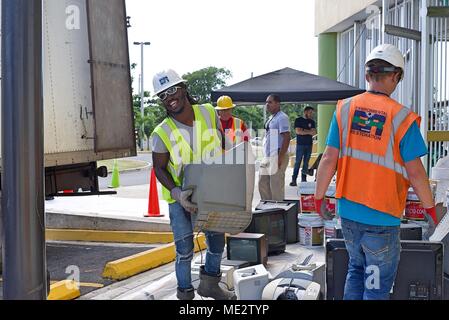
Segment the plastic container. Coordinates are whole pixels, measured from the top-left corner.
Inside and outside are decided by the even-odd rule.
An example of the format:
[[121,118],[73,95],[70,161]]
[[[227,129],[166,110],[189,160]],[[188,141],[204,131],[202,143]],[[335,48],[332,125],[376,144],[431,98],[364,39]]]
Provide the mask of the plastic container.
[[408,192],[405,210],[405,219],[409,220],[418,221],[423,221],[425,218],[425,210],[422,205],[418,197],[412,188],[410,188]]
[[263,265],[258,265],[250,267],[235,270],[233,275],[234,279],[234,286],[236,295],[238,300],[261,300],[263,291],[265,287],[269,282],[270,275]]
[[315,213],[309,214],[300,214],[298,219],[299,239],[300,244],[307,247],[314,247],[323,246],[324,240],[324,224],[323,220],[319,215]]
[[303,182],[299,184],[300,201],[301,207],[301,212],[304,213],[309,213],[316,212],[315,207],[315,198],[314,196],[316,184],[315,182]]
[[325,239],[336,239],[337,237],[337,232],[336,228],[338,223],[338,221],[335,217],[335,219],[326,221],[324,223],[324,227]]
[[330,184],[326,193],[325,199],[326,209],[329,212],[335,215],[336,213],[336,201],[335,197],[336,191],[336,185],[334,184]]

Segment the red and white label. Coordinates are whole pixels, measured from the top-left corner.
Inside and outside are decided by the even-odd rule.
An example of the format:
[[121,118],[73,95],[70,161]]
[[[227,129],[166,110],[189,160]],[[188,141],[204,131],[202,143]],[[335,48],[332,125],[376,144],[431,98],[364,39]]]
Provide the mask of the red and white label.
[[315,200],[314,195],[301,195],[301,210],[303,213],[307,213],[316,212],[315,207]]
[[332,213],[334,216],[336,212],[336,199],[334,198],[328,198],[326,197],[325,199],[326,211]]
[[420,202],[416,201],[407,201],[406,203],[405,214],[405,218],[411,220],[425,220],[425,210],[422,206]]

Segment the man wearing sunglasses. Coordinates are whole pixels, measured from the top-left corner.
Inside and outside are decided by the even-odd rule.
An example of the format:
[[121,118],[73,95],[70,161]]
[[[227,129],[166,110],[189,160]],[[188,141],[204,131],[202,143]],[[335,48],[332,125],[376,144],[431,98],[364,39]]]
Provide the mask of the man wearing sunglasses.
[[[153,163],[156,175],[163,187],[163,197],[169,204],[170,223],[173,231],[176,250],[176,259],[175,268],[178,285],[177,296],[179,300],[192,300],[195,296],[191,278],[191,263],[194,252],[194,241],[191,214],[197,212],[197,206],[190,201],[192,190],[182,190],[183,169],[186,164],[194,162],[199,163],[205,159],[221,153],[224,148],[224,139],[221,133],[221,127],[219,119],[212,105],[208,104],[199,106],[187,90],[186,82],[174,70],[167,70],[154,75],[153,83],[155,93],[162,102],[167,112],[167,116],[164,120],[152,133]],[[221,278],[220,266],[225,243],[225,234],[205,231],[208,247],[205,265],[200,268],[200,283],[197,291],[199,295],[217,300],[235,300],[236,296],[229,291],[222,289],[219,285]]]

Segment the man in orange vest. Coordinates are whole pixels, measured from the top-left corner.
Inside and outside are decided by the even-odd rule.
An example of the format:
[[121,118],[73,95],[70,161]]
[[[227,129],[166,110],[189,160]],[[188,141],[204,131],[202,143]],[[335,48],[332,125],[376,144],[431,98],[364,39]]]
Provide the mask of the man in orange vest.
[[227,96],[221,96],[218,100],[216,109],[218,113],[221,122],[222,128],[227,138],[227,142],[235,146],[243,142],[249,142],[249,132],[243,120],[233,116],[231,111],[236,107],[231,97]]
[[315,197],[317,211],[326,219],[331,217],[324,211],[323,198],[337,167],[337,185],[338,213],[341,218],[343,234],[350,259],[345,288],[344,300],[388,300],[395,279],[400,257],[400,225],[405,206],[408,189],[411,184],[426,210],[426,219],[433,228],[438,222],[436,215],[435,206],[427,175],[420,158],[427,154],[427,148],[419,130],[420,118],[408,108],[401,105],[390,97],[403,77],[405,61],[401,53],[394,45],[385,44],[375,48],[366,60],[366,77],[369,87],[366,93],[339,102],[331,125],[326,147],[318,171]]

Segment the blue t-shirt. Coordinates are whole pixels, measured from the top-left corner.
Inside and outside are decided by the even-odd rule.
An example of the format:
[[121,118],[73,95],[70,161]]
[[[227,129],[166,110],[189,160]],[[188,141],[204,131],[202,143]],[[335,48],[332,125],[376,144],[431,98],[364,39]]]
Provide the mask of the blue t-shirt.
[[[372,209],[364,205],[343,198],[336,201],[337,202],[338,213],[340,217],[361,223],[370,225],[383,226],[400,226],[401,220],[389,214]],[[416,122],[410,127],[400,142],[400,153],[405,163],[421,157],[427,154],[427,147]],[[340,149],[340,140],[338,124],[336,116],[335,112],[331,124],[327,140],[327,145],[335,148]]]

